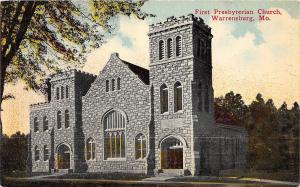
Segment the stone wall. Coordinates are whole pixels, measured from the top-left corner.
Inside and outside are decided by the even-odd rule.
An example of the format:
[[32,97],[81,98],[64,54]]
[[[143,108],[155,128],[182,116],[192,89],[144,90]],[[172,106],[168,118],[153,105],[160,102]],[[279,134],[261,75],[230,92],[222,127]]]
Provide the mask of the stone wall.
[[[32,169],[31,167],[32,172],[50,172],[49,161],[44,161],[44,146],[48,146],[49,150],[50,153],[51,151],[51,139],[50,141],[51,135],[50,137],[51,129],[53,125],[51,122],[52,115],[51,117],[50,113],[50,109],[51,111],[50,104],[48,103],[44,103],[40,104],[30,105],[30,125],[31,141],[32,143],[30,147],[31,149],[31,158],[32,158],[31,162]],[[43,120],[44,116],[47,116],[48,120],[49,130],[44,131],[43,128]],[[35,162],[35,147],[38,146],[39,150],[39,160]],[[37,118],[39,129],[37,132],[34,132],[34,118]]]
[[[95,76],[75,70],[68,71],[52,75],[50,80],[51,90],[51,102],[49,103],[32,105],[30,109],[31,131],[32,142],[31,145],[31,149],[34,149],[35,144],[41,144],[41,142],[48,145],[52,148],[49,150],[51,155],[49,161],[43,161],[42,166],[40,162],[35,162],[33,157],[32,168],[32,172],[49,172],[49,167],[52,169],[57,168],[55,160],[58,146],[64,144],[70,148],[71,158],[71,169],[75,170],[80,170],[80,166],[75,167],[78,159],[77,151],[81,145],[77,141],[81,139],[76,137],[78,137],[78,125],[82,118],[78,119],[81,114],[81,95],[86,93],[91,83],[95,78]],[[49,130],[42,132],[33,132],[33,120],[36,115],[42,123],[42,115],[48,116]],[[65,129],[65,111],[69,110],[69,127]],[[57,123],[57,112],[61,111],[61,128],[58,130]],[[59,99],[57,99],[56,89],[59,88]],[[63,98],[60,96],[62,95],[61,90],[62,86],[64,89]],[[68,86],[68,98],[66,91],[66,86]],[[44,150],[40,150],[41,156]]]
[[[156,151],[155,152],[156,170],[160,169],[160,153],[159,144],[161,140],[168,135],[175,135],[182,136],[188,144],[184,151],[184,170],[188,170],[194,175],[199,174],[200,160],[200,136],[209,135],[213,124],[213,92],[211,78],[211,65],[205,61],[199,60],[195,56],[197,38],[207,39],[211,40],[210,28],[204,24],[202,19],[195,18],[192,14],[187,17],[179,17],[179,19],[173,17],[169,18],[165,22],[150,26],[150,30],[149,34],[150,40],[150,82],[154,89],[154,115]],[[170,37],[174,41],[177,36],[182,36],[182,54],[178,56],[174,55],[170,58],[159,59],[159,41],[167,41]],[[183,111],[174,114],[173,108],[174,92],[173,88],[176,81],[180,81],[183,86]],[[198,105],[199,101],[198,92],[198,88],[199,82],[203,82],[203,86],[208,84],[209,90],[209,111],[199,110]],[[169,112],[166,114],[160,114],[160,87],[163,83],[167,84],[169,91]],[[173,124],[165,128],[163,124],[168,120]],[[173,51],[176,51],[175,42],[173,42]],[[182,118],[184,122],[181,125],[178,121]],[[167,47],[165,47],[165,54],[167,54]]]
[[[95,81],[86,95],[82,98],[83,108],[83,131],[85,138],[85,143],[90,136],[96,143],[96,159],[92,161],[87,161],[88,172],[114,172],[118,171],[127,172],[134,172],[147,173],[147,159],[139,160],[135,160],[134,153],[134,139],[137,134],[142,133],[147,137],[147,143],[149,140],[149,135],[148,131],[150,119],[149,85],[147,85],[135,74],[129,69],[126,63],[119,59],[117,54],[113,54],[108,62]],[[104,130],[102,120],[105,114],[112,109],[124,112],[127,118],[126,131],[126,158],[112,161],[104,159]],[[121,77],[121,89],[113,91],[106,92],[106,80],[116,79]]]
[[74,158],[75,168],[76,172],[83,172],[87,170],[87,166],[85,160],[85,136],[84,136],[82,124],[83,124],[82,113],[82,98],[88,91],[91,85],[95,80],[96,76],[91,74],[79,71],[77,71],[75,75],[75,99],[76,97],[75,104],[75,116],[76,123],[75,121],[74,137],[73,141],[74,145]]
[[[177,18],[171,17],[167,21],[150,26],[149,36],[150,40],[150,71],[121,60],[116,53],[112,54],[110,59],[104,68],[97,77],[87,73],[75,70],[55,74],[50,77],[51,95],[50,103],[39,104],[31,106],[30,113],[32,172],[48,172],[52,168],[57,168],[55,161],[58,146],[64,144],[70,148],[71,156],[71,169],[76,172],[119,172],[152,173],[161,169],[161,142],[168,137],[175,137],[183,143],[183,155],[184,161],[183,170],[194,175],[203,174],[214,174],[224,169],[245,167],[246,161],[247,133],[241,128],[214,124],[214,91],[212,85],[211,29],[200,19],[191,15]],[[112,110],[121,111],[126,117],[126,153],[125,158],[117,159],[104,159],[104,137],[103,119],[106,113]],[[139,160],[135,160],[135,138],[140,132],[147,137],[147,158]],[[183,110],[174,112],[174,85],[177,81],[182,84],[183,104]],[[160,101],[160,87],[164,83],[168,88],[168,112],[161,114]],[[38,117],[41,126],[44,115],[48,115],[49,131],[34,132],[33,123],[34,117]],[[96,146],[96,160],[86,160],[86,143],[89,138],[93,138]],[[121,78],[121,90],[106,91],[106,80],[116,79]],[[198,48],[197,43],[199,38],[205,40],[207,44],[205,59],[196,55]],[[51,145],[51,156],[48,162],[41,161],[43,157],[42,145]],[[56,89],[66,88],[68,86],[68,97],[57,99]],[[159,60],[159,41],[165,41],[165,58]],[[170,37],[173,41],[173,56],[168,57],[166,43]],[[181,37],[181,54],[177,57],[175,43],[177,35]],[[37,144],[40,148],[40,161],[34,162],[34,148]],[[57,111],[61,111],[62,123],[62,129],[57,128]],[[205,108],[205,101],[204,94],[206,85],[208,89],[208,112]],[[65,128],[65,113],[68,109],[70,127]],[[202,88],[198,87],[201,82]]]
[[236,168],[244,168],[246,165],[247,138],[247,131],[243,128],[225,125],[218,124],[214,125],[210,135],[208,136],[204,136],[200,138],[201,151],[200,160],[201,158],[200,170],[200,174],[211,174],[218,175],[221,170],[231,169]]
[[[55,94],[51,94],[53,98],[51,103],[52,107],[53,124],[54,132],[54,146],[55,158],[57,151],[58,147],[63,144],[70,148],[70,152],[71,158],[70,169],[75,169],[74,162],[74,137],[75,139],[74,133],[76,126],[76,115],[75,110],[76,112],[75,103],[76,99],[75,86],[75,71],[67,72],[61,75],[57,75],[56,77],[51,80],[52,93]],[[67,98],[56,100],[56,87],[62,88],[60,87],[69,85],[69,97]],[[70,126],[67,128],[65,128],[65,112],[67,109],[69,112],[69,120]],[[61,117],[62,121],[60,130],[58,129],[57,122],[57,113],[59,110],[61,113]],[[55,163],[55,168],[57,168],[57,163]],[[70,75],[63,76],[68,73]]]

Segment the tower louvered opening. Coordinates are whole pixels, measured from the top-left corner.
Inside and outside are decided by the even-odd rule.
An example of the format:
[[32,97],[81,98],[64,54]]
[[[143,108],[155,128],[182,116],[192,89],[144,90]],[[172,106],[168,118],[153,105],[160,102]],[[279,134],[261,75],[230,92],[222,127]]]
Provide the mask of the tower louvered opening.
[[182,40],[181,36],[177,36],[176,39],[176,56],[180,56],[182,53]]
[[162,41],[159,41],[159,60],[163,59],[165,55],[164,53],[165,49],[164,41],[160,40]]

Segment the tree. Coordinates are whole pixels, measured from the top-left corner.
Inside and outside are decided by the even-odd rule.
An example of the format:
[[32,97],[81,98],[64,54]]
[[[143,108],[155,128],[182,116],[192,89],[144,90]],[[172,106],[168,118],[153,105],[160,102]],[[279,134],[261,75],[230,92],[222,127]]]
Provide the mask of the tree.
[[[4,98],[10,98],[4,95],[4,85],[21,79],[25,84],[27,89],[31,89],[35,91],[42,91],[44,79],[48,74],[61,71],[63,69],[80,66],[85,60],[84,54],[93,48],[99,47],[104,41],[104,37],[113,32],[114,26],[108,21],[113,17],[119,14],[126,15],[133,15],[139,19],[143,19],[147,16],[152,16],[141,11],[141,7],[144,3],[144,1],[133,2],[129,1],[120,1],[90,0],[89,3],[83,2],[82,5],[77,5],[70,1],[1,1],[1,56],[0,97],[0,108]],[[1,115],[0,113],[0,153],[2,152],[1,145],[2,128]],[[87,14],[86,12],[92,12]]]
[[16,132],[16,133],[10,136],[11,137],[5,136],[4,135],[3,148],[6,150],[3,154],[3,170],[5,174],[10,174],[16,171],[23,171],[23,173],[26,169],[26,161],[28,152],[27,139],[27,135],[24,134],[19,132]]
[[242,100],[242,96],[231,91],[223,96],[215,98],[215,116],[216,122],[231,125],[237,125],[243,127],[245,127],[249,136],[248,143],[248,151],[247,155],[248,159],[248,166],[252,169],[274,170],[287,169],[296,175],[298,174],[299,166],[299,133],[300,111],[298,103],[296,101],[290,110],[285,102],[277,109],[272,99],[265,100],[261,94],[257,94],[256,98],[250,105],[246,105]]
[[285,115],[281,115],[280,111],[285,111],[285,113],[289,112],[285,103],[278,109],[275,106],[272,99],[268,99],[266,103],[261,94],[258,94],[255,101],[252,102],[249,107],[249,113],[245,121],[245,125],[249,135],[249,141],[248,158],[249,164],[251,168],[260,169],[270,170],[289,169],[289,163],[291,163],[288,143],[288,139],[285,135],[282,130],[284,126],[283,121],[288,121],[289,119]]
[[236,94],[232,91],[226,94],[225,93],[225,97],[221,96],[222,97],[215,98],[215,116],[216,122],[225,124],[230,125],[235,125],[240,126],[243,124],[242,122],[246,113],[248,109],[243,100],[242,101],[242,97],[240,94]]
[[293,138],[292,145],[294,149],[295,150],[293,156],[292,154],[292,158],[294,165],[294,172],[298,174],[298,179],[300,176],[300,165],[299,161],[300,157],[299,153],[300,145],[299,146],[300,141],[299,137],[300,133],[300,111],[299,104],[296,102],[295,102],[290,112],[291,114],[292,126],[292,130]]

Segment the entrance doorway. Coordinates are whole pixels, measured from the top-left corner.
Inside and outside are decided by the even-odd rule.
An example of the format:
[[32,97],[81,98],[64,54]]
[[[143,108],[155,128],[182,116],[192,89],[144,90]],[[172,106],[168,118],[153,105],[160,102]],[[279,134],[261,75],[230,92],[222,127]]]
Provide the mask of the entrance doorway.
[[174,137],[170,137],[166,139],[161,143],[161,168],[164,169],[183,169],[183,145],[181,141]]
[[57,149],[57,169],[70,169],[70,148],[64,144],[60,145]]

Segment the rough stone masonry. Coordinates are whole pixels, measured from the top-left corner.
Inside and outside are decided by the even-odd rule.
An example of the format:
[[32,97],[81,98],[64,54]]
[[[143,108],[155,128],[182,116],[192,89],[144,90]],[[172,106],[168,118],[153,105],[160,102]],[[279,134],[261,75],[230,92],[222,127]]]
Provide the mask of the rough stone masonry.
[[177,18],[171,17],[164,22],[151,25],[148,35],[150,40],[150,64],[148,70],[123,60],[119,57],[118,53],[113,53],[103,70],[97,76],[77,70],[73,70],[51,75],[47,98],[45,103],[39,103],[30,106],[30,132],[31,144],[30,157],[31,163],[30,167],[32,172],[115,172],[152,174],[167,173],[182,175],[199,175],[216,174],[224,169],[239,168],[245,167],[246,161],[247,134],[245,129],[221,124],[216,124],[214,120],[214,96],[212,84],[212,39],[211,28],[207,26],[201,18],[190,15]]

